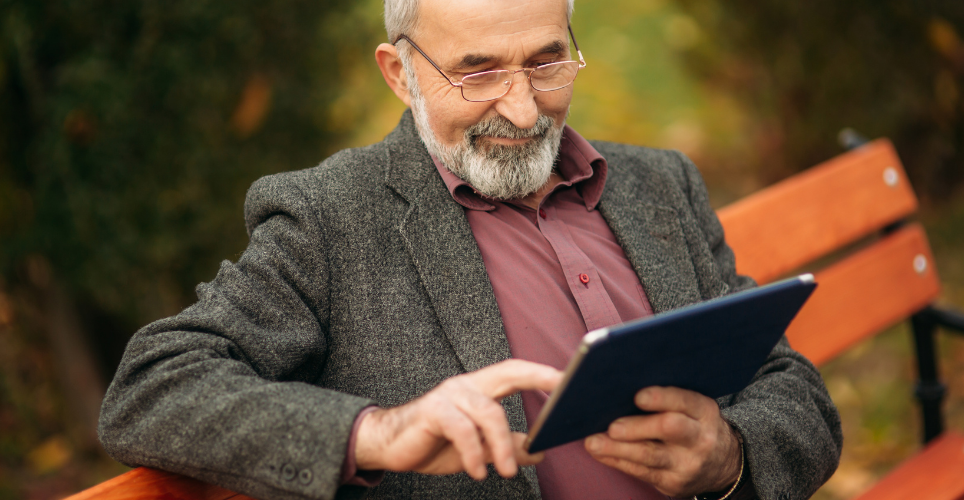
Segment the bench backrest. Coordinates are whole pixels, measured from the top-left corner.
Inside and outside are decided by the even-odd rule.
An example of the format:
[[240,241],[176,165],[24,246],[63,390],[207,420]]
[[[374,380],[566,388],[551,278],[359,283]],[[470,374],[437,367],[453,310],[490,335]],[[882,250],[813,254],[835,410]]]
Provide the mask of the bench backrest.
[[[940,287],[926,236],[919,225],[902,222],[916,211],[918,204],[895,150],[888,140],[878,140],[846,153],[721,209],[718,213],[726,232],[726,239],[736,254],[738,272],[752,276],[762,284],[796,271],[815,272],[818,289],[787,331],[791,345],[818,365],[835,357],[857,342],[906,319],[933,301],[939,293]],[[824,266],[818,265],[835,257],[835,262]]]

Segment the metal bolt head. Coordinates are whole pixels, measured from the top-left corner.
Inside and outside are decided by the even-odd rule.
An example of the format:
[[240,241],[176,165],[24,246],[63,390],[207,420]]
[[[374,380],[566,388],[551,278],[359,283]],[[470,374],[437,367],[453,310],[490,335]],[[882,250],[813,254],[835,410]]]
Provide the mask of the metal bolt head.
[[297,472],[294,466],[290,464],[285,464],[282,469],[282,478],[287,481],[290,481],[296,478]]
[[914,257],[913,264],[914,269],[917,273],[923,275],[926,271],[928,266],[928,262],[926,256],[919,254]]
[[898,184],[899,178],[897,171],[894,167],[888,167],[883,171],[883,176],[885,184],[891,187],[894,187]]

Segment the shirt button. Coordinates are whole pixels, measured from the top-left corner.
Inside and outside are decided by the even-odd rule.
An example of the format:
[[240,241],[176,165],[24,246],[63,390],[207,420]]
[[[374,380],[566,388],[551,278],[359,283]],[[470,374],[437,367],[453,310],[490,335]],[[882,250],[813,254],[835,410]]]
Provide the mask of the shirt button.
[[540,208],[539,211],[539,216],[544,219],[548,218],[547,217],[545,210]]
[[303,485],[309,485],[313,479],[311,471],[307,469],[304,469],[299,472],[298,477],[298,481]]
[[584,273],[579,275],[579,280],[584,284],[588,284],[590,280],[589,276],[586,274]]

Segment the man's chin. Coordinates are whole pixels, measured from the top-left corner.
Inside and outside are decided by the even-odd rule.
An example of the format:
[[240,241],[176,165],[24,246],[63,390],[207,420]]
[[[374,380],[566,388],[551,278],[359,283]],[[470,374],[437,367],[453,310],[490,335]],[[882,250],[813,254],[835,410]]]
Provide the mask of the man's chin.
[[549,183],[549,179],[546,179],[546,182],[542,183],[539,187],[527,191],[525,190],[518,190],[510,194],[502,195],[497,195],[487,194],[483,192],[478,193],[493,200],[504,202],[524,199],[529,196],[537,192],[543,188]]

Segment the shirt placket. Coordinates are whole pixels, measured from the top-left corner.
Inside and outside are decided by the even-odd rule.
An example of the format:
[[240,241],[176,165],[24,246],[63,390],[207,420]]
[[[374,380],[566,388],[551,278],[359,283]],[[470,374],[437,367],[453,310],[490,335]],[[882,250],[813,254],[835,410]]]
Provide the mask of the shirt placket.
[[581,314],[589,331],[621,323],[618,312],[603,284],[595,266],[582,250],[573,237],[568,225],[557,217],[556,209],[551,205],[539,207],[537,219],[538,227],[552,247],[560,263],[569,288],[579,308]]

